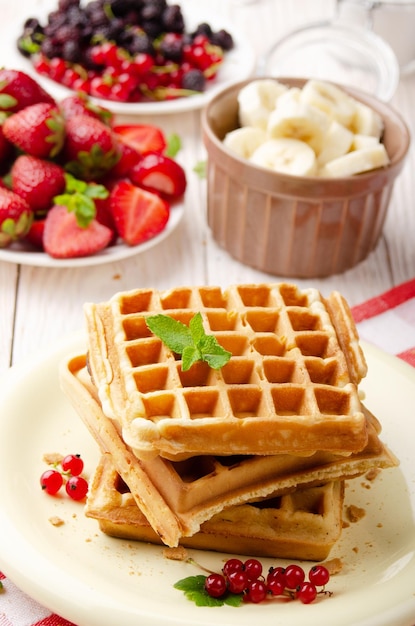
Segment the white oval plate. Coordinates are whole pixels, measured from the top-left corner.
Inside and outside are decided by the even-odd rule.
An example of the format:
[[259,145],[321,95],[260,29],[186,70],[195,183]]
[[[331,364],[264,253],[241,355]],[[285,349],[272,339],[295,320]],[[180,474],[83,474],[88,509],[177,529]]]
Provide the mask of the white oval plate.
[[[254,72],[256,60],[253,49],[242,34],[235,32],[234,27],[228,24],[219,16],[211,15],[198,2],[182,8],[186,23],[186,30],[191,31],[200,23],[206,21],[215,29],[225,28],[231,33],[235,44],[234,48],[228,52],[216,78],[210,82],[207,88],[202,94],[180,99],[162,102],[118,103],[93,97],[94,101],[109,109],[116,114],[126,116],[133,116],[143,114],[165,114],[182,112],[202,108],[217,90],[226,86],[232,82],[238,82],[248,77]],[[57,0],[41,0],[35,4],[25,2],[13,4],[13,15],[12,22],[6,20],[0,28],[0,65],[11,69],[19,69],[25,71],[34,77],[55,99],[59,100],[71,93],[69,89],[37,73],[29,60],[21,55],[17,49],[16,44],[17,38],[21,33],[25,20],[31,16],[38,17],[44,24],[44,17],[57,6]]]
[[[146,625],[207,626],[251,626],[255,620],[263,626],[334,626],[413,626],[415,622],[415,464],[413,460],[415,370],[397,359],[364,344],[370,372],[362,387],[366,395],[366,403],[383,424],[383,438],[400,459],[400,468],[384,471],[371,485],[359,478],[351,482],[346,491],[347,501],[365,509],[366,517],[344,529],[342,538],[329,556],[342,558],[343,571],[331,579],[329,586],[334,595],[310,605],[293,602],[272,601],[259,605],[215,608],[197,607],[172,586],[180,579],[201,572],[189,564],[165,559],[161,547],[110,538],[100,533],[96,521],[84,518],[82,506],[65,497],[53,498],[41,492],[38,479],[44,469],[43,454],[53,452],[81,454],[86,463],[86,472],[92,472],[98,459],[98,447],[58,387],[58,364],[63,357],[85,351],[84,334],[80,333],[61,343],[59,348],[9,371],[1,381],[0,444],[1,505],[0,510],[0,567],[21,589],[51,610],[80,626]],[[224,554],[189,551],[198,562],[217,571],[222,567]],[[61,527],[54,527],[49,520],[54,515],[65,521]],[[263,559],[265,568],[279,562]]]
[[14,244],[7,248],[0,248],[0,261],[4,261],[24,265],[49,268],[68,268],[85,267],[118,261],[140,254],[159,244],[170,235],[180,222],[184,214],[184,202],[176,203],[172,206],[169,219],[164,230],[154,237],[141,244],[134,246],[130,246],[120,241],[109,247],[94,255],[76,258],[60,259],[54,258],[46,253],[39,251],[34,251],[32,247],[21,242]]

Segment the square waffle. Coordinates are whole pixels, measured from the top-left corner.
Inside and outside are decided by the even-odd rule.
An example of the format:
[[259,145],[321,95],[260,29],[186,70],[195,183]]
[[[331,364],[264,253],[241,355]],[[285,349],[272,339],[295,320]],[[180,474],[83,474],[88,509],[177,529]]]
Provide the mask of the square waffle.
[[[236,554],[318,561],[326,558],[342,532],[342,512],[344,484],[341,480],[319,486],[298,490],[290,494],[257,503],[244,504],[230,508],[215,515],[201,526],[200,531],[191,537],[183,538],[180,543],[185,547]],[[101,531],[114,537],[160,544],[161,540],[139,508],[128,487],[116,470],[109,454],[103,454],[91,482],[85,513],[88,517],[98,520]]]
[[[106,415],[119,423],[125,440],[140,458],[159,455],[171,458],[199,455],[242,455],[309,454],[322,449],[343,454],[362,450],[367,442],[366,421],[358,395],[357,385],[366,373],[366,365],[347,303],[336,291],[325,300],[316,289],[304,289],[285,283],[272,284],[234,285],[224,291],[217,287],[186,287],[165,291],[142,289],[117,294],[107,302],[97,304],[87,303],[84,308],[87,325],[89,366]],[[230,361],[219,370],[212,370],[205,362],[198,362],[187,371],[182,371],[180,358],[149,330],[145,318],[159,312],[187,324],[196,312],[202,315],[205,331],[215,336],[218,342],[232,354]]]
[[102,452],[110,454],[117,471],[131,490],[133,497],[153,528],[166,545],[175,546],[182,537],[194,535],[206,520],[232,506],[289,493],[301,487],[316,486],[328,482],[342,480],[360,475],[374,468],[387,468],[397,464],[396,459],[381,442],[378,435],[379,423],[370,413],[366,411],[368,442],[363,451],[347,456],[320,451],[308,456],[281,455],[265,456],[202,456],[189,458],[181,461],[172,461],[159,456],[149,459],[138,459],[123,439],[117,421],[111,420],[103,413],[96,389],[87,370],[85,355],[69,356],[61,365],[60,372],[61,385],[66,395],[100,447]]

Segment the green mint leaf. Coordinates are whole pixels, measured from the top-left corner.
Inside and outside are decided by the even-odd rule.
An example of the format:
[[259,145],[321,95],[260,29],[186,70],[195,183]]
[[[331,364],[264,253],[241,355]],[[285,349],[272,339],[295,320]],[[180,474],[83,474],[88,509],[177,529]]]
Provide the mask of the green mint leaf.
[[192,339],[189,327],[182,323],[168,316],[157,314],[157,315],[146,317],[146,324],[151,331],[162,340],[169,349],[180,355],[186,347],[192,345]]
[[243,599],[242,594],[235,594],[229,593],[221,598],[213,598],[205,591],[204,587],[206,576],[202,575],[197,575],[185,578],[174,584],[174,588],[184,592],[187,599],[194,602],[197,606],[214,607],[218,607],[226,604],[230,606],[237,607],[241,606]]
[[193,346],[186,346],[182,353],[182,363],[181,367],[182,371],[188,371],[193,364],[202,359],[202,355],[198,348],[192,345]]
[[227,351],[219,344],[214,336],[209,335],[204,337],[199,347],[202,354],[202,359],[207,362],[212,369],[219,369],[227,363],[231,357],[231,353]]
[[207,165],[206,161],[200,161],[194,166],[193,170],[199,177],[201,179],[206,179],[207,173]]
[[165,152],[165,154],[171,158],[173,158],[177,155],[181,148],[181,141],[180,136],[174,133],[168,137],[167,146]]
[[213,335],[207,335],[203,326],[203,319],[200,313],[196,313],[191,319],[188,326],[168,316],[161,314],[147,317],[146,320],[147,325],[152,332],[161,339],[170,350],[182,356],[182,370],[186,371],[197,361],[201,360],[207,362],[210,367],[217,369],[225,365],[232,355],[221,346]]

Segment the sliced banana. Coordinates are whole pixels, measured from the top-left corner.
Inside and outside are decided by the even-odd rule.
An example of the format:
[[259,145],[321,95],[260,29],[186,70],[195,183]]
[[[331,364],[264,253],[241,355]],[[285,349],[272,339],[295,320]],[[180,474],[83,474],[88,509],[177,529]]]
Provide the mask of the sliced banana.
[[280,138],[284,137],[296,139],[304,142],[310,146],[316,154],[319,154],[323,147],[325,136],[330,124],[330,120],[326,114],[312,106],[299,102],[294,101],[281,108],[278,107],[270,114],[267,129],[268,135],[272,138]]
[[331,118],[348,127],[354,118],[355,113],[356,101],[347,94],[340,88],[333,84],[318,80],[312,79],[305,83],[301,92],[301,99],[303,102],[319,109],[325,113]]
[[355,113],[350,125],[350,129],[356,134],[372,136],[377,138],[378,140],[381,138],[383,131],[383,122],[381,116],[369,106],[360,102],[356,102]]
[[319,154],[317,160],[319,168],[323,166],[328,162],[345,154],[351,149],[354,138],[354,134],[341,124],[335,120],[333,120],[325,136],[323,147]]
[[278,138],[276,139],[269,139],[264,143],[258,147],[252,155],[250,161],[256,165],[268,168],[281,173],[300,176],[308,176],[316,174],[316,160],[315,153],[309,145],[297,139],[289,138]]
[[250,83],[241,89],[238,94],[239,120],[241,126],[259,127],[265,130],[267,125],[270,112],[275,108],[277,100],[282,94],[288,90],[287,86],[275,80],[269,79],[258,79]]
[[255,150],[263,143],[267,140],[267,135],[265,131],[259,128],[246,126],[234,130],[228,133],[227,134],[224,139],[224,145],[230,150],[240,157],[249,159]]
[[385,166],[389,163],[389,158],[383,144],[380,143],[375,146],[364,148],[350,152],[340,157],[329,162],[319,171],[319,175],[323,177],[341,177],[350,176],[379,168]]
[[378,145],[379,141],[376,137],[368,135],[354,134],[352,144],[350,147],[350,151],[359,150],[363,148],[372,147]]

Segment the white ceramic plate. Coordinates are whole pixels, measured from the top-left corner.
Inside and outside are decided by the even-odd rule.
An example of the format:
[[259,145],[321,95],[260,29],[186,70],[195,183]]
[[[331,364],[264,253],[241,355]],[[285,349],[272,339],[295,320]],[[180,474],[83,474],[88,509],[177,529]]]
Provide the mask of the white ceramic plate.
[[[209,14],[209,10],[205,11],[202,3],[196,2],[183,8],[187,31],[192,31],[199,23],[207,21],[215,29],[225,28],[232,34],[235,45],[233,49],[228,52],[217,76],[202,94],[165,102],[133,103],[118,103],[94,98],[94,101],[108,108],[115,113],[124,116],[133,116],[141,114],[163,114],[183,112],[203,107],[217,89],[224,87],[229,83],[243,80],[253,73],[256,61],[254,51],[243,35],[235,31],[234,27],[228,24],[220,16]],[[54,97],[58,100],[69,94],[70,90],[35,72],[30,61],[21,55],[17,49],[16,44],[17,38],[21,34],[24,22],[30,16],[41,18],[41,24],[45,23],[45,18],[50,10],[56,9],[57,0],[40,0],[36,3],[30,3],[26,0],[13,5],[12,21],[6,19],[0,27],[0,65],[15,69],[20,69],[29,73]]]
[[[367,405],[383,423],[383,438],[400,458],[401,467],[385,471],[368,489],[359,478],[347,490],[347,501],[365,508],[367,516],[344,530],[342,539],[331,553],[343,560],[343,571],[331,579],[329,586],[334,595],[311,605],[273,601],[265,604],[215,608],[197,607],[172,586],[179,579],[200,572],[189,564],[164,559],[162,548],[109,538],[100,533],[96,522],[83,517],[82,506],[64,497],[52,498],[41,492],[38,479],[45,468],[42,458],[46,452],[80,453],[86,461],[86,470],[91,473],[98,458],[97,446],[59,389],[58,364],[62,357],[85,350],[82,334],[69,337],[56,351],[11,370],[2,379],[0,423],[0,483],[1,497],[0,520],[0,566],[8,577],[35,599],[79,626],[138,626],[186,625],[249,626],[255,621],[263,626],[334,626],[413,626],[415,619],[414,577],[415,573],[415,464],[413,460],[415,371],[404,363],[364,344],[370,372],[363,385]],[[224,555],[190,551],[199,563],[216,570],[221,569]],[[55,527],[47,520],[56,515],[64,520],[64,526]],[[264,559],[265,568],[272,563]]]
[[140,254],[159,244],[170,235],[180,222],[184,214],[184,202],[173,204],[168,222],[164,230],[154,237],[141,244],[134,246],[130,246],[120,241],[113,245],[94,255],[83,257],[64,259],[60,259],[54,258],[43,252],[39,251],[34,251],[32,247],[21,242],[14,244],[7,248],[0,248],[0,261],[4,261],[24,265],[51,268],[68,268],[85,267],[118,261]]

